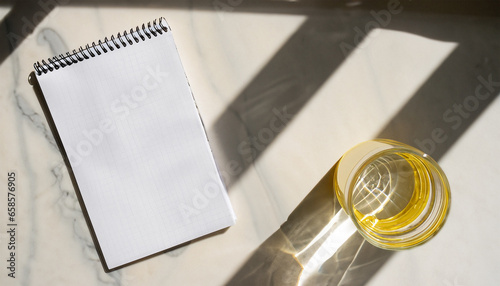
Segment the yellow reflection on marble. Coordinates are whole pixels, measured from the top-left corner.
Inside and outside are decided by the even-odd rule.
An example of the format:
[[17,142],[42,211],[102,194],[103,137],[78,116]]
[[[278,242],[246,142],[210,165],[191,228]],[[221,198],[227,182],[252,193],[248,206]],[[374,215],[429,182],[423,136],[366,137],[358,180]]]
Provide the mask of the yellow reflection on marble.
[[341,207],[336,197],[333,187],[333,174],[334,166],[318,183],[295,209],[277,231],[266,240],[259,247],[232,278],[228,281],[227,285],[335,285],[339,284],[358,285],[365,284],[390,256],[391,252],[377,248],[366,242],[357,231],[352,221]]

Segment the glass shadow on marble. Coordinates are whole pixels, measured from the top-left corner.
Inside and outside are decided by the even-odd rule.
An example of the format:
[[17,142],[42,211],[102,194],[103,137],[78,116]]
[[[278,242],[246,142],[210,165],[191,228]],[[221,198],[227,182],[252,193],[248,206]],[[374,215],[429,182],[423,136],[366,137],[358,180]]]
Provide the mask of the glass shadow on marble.
[[350,219],[341,207],[334,192],[333,185],[333,167],[319,182],[289,216],[286,222],[258,248],[234,276],[226,283],[229,285],[364,285],[388,259],[392,252],[378,248],[366,242],[358,232]]

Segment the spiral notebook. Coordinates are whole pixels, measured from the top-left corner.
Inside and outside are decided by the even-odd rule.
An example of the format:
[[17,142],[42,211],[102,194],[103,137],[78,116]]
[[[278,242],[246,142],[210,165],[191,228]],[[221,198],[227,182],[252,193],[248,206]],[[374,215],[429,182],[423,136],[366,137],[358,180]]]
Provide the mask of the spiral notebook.
[[105,271],[110,271],[235,224],[235,216],[212,154],[206,134],[180,60],[170,28],[163,17],[158,20],[93,43],[72,52],[35,63],[36,85],[42,90],[39,98],[66,162]]

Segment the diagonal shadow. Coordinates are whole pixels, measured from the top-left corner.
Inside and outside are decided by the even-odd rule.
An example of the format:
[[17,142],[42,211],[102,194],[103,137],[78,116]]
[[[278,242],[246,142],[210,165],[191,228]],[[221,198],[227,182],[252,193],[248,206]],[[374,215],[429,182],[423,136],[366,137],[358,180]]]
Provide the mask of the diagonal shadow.
[[[193,0],[189,1],[181,0],[164,1],[160,0],[101,0],[42,0],[38,1],[22,0],[0,0],[0,6],[12,7],[8,14],[0,22],[0,38],[5,40],[0,41],[0,65],[27,38],[44,18],[49,15],[55,7],[62,6],[141,7],[150,7],[203,10],[210,10],[218,13],[237,12],[269,13],[310,15],[327,14],[333,10],[343,9],[349,11],[355,11],[360,10],[364,11],[386,9],[388,4],[388,0],[377,0],[364,2],[348,0],[328,1],[311,0],[305,1],[279,1],[257,0],[252,1],[208,0]],[[454,0],[422,1],[416,1],[406,0],[402,2],[408,11],[413,11],[429,13],[493,16],[500,16],[500,2],[496,1],[484,0],[469,1],[463,0],[458,4]]]
[[391,29],[404,31],[440,40],[458,42],[458,46],[414,95],[400,110],[380,132],[377,137],[382,138],[394,139],[416,147],[431,155],[434,159],[439,160],[472,124],[499,94],[500,80],[500,40],[496,36],[500,31],[500,19],[486,18],[465,18],[437,16],[429,16],[424,18],[414,15],[410,15],[404,19],[395,19],[391,24]]
[[19,0],[12,4],[11,1],[3,1],[8,3],[0,2],[0,5],[4,4],[13,5],[10,10],[0,22],[0,37],[3,41],[0,41],[0,66],[6,58],[15,51],[26,38],[31,35],[36,26],[55,8],[55,5],[39,5],[37,1]]
[[259,158],[266,149],[286,126],[300,111],[307,102],[342,63],[346,57],[338,46],[345,41],[352,41],[356,33],[350,28],[365,24],[367,13],[363,17],[350,17],[336,12],[334,16],[322,17],[309,17],[293,34],[276,53],[270,61],[260,70],[258,74],[230,104],[208,131],[211,141],[215,143],[214,153],[226,183],[229,186],[237,180],[253,162]]
[[[310,16],[296,31],[259,73],[233,101],[217,120],[208,133],[211,138],[222,150],[215,150],[215,155],[218,161],[227,185],[231,186],[265,150],[308,101],[328,78],[342,63],[345,58],[339,47],[342,43],[347,43],[355,48],[358,35],[354,28],[363,29],[367,23],[375,19],[368,11],[360,10],[350,13],[343,11],[330,11],[327,16]],[[394,15],[387,29],[403,31],[439,40],[458,42],[458,47],[434,75],[378,136],[394,139],[413,145],[419,142],[427,143],[429,151],[438,160],[459,137],[461,133],[456,126],[444,142],[433,148],[425,139],[430,136],[435,128],[443,129],[447,122],[443,122],[442,115],[458,101],[457,92],[473,96],[476,85],[469,85],[471,78],[476,78],[482,74],[487,77],[494,69],[494,60],[499,50],[497,44],[491,42],[499,23],[496,18],[474,18],[452,15],[421,15],[404,6],[403,14]],[[494,98],[493,96],[483,102],[468,121],[459,127],[466,128]],[[404,122],[415,122],[419,118],[431,119],[412,127],[414,132],[407,132],[403,129],[410,127]],[[440,97],[439,105],[434,104],[436,94]],[[489,16],[491,11],[482,11]],[[481,71],[481,64],[486,69]],[[416,6],[416,11],[422,6]]]
[[[376,137],[393,139],[418,147],[431,154],[436,159],[441,159],[452,146],[467,130],[488,106],[500,93],[500,60],[497,55],[500,50],[500,39],[494,36],[500,32],[500,19],[486,18],[474,18],[453,16],[447,17],[406,13],[392,23],[389,28],[412,33],[435,39],[458,42],[458,46],[441,65],[379,133]],[[263,242],[228,282],[229,285],[296,285],[304,270],[297,255],[304,251],[305,246],[311,244],[338,213],[342,212],[333,191],[332,168],[311,191],[290,215],[287,220],[273,235]],[[302,285],[365,285],[391,256],[392,252],[376,248],[365,241],[356,233],[348,238],[335,253],[321,265],[320,269],[306,281],[301,281]]]
[[[387,1],[376,1],[362,4],[355,10],[329,10],[325,12],[318,11],[318,7],[332,9],[344,7],[348,1],[331,2],[327,1],[305,1],[301,3],[256,1],[257,2],[243,1],[237,6],[229,7],[232,2],[218,7],[214,1],[173,1],[166,3],[159,1],[128,1],[108,0],[100,1],[100,5],[121,6],[133,6],[139,3],[154,6],[199,9],[220,9],[224,12],[229,11],[245,11],[295,13],[317,13],[308,18],[258,74],[225,110],[208,133],[218,148],[214,152],[227,185],[231,186],[274,140],[318,89],[343,61],[346,55],[338,48],[341,43],[346,42],[350,43],[357,36],[354,27],[362,27],[374,18],[367,10],[387,7]],[[31,33],[34,28],[54,7],[54,3],[63,2],[33,2],[22,0],[15,2],[14,6],[1,23],[2,31],[10,40],[0,45],[0,63]],[[443,0],[428,6],[425,1],[416,3],[410,2],[405,3],[405,9],[419,11],[426,7],[432,11],[444,10],[451,14],[467,13],[472,14],[481,12],[488,15],[497,10],[491,9],[492,2],[482,0],[471,5],[454,6],[444,9],[449,2]],[[67,3],[71,5],[88,5],[92,2],[73,1]]]

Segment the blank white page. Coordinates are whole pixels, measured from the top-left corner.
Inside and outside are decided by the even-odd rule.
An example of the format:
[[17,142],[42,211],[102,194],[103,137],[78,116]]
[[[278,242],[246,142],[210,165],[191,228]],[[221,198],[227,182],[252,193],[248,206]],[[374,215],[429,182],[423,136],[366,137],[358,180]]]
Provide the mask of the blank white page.
[[68,157],[85,206],[108,269],[115,268],[234,224],[235,217],[215,164],[200,117],[175,46],[171,30],[160,35],[85,60],[38,76],[38,80],[63,145]]

